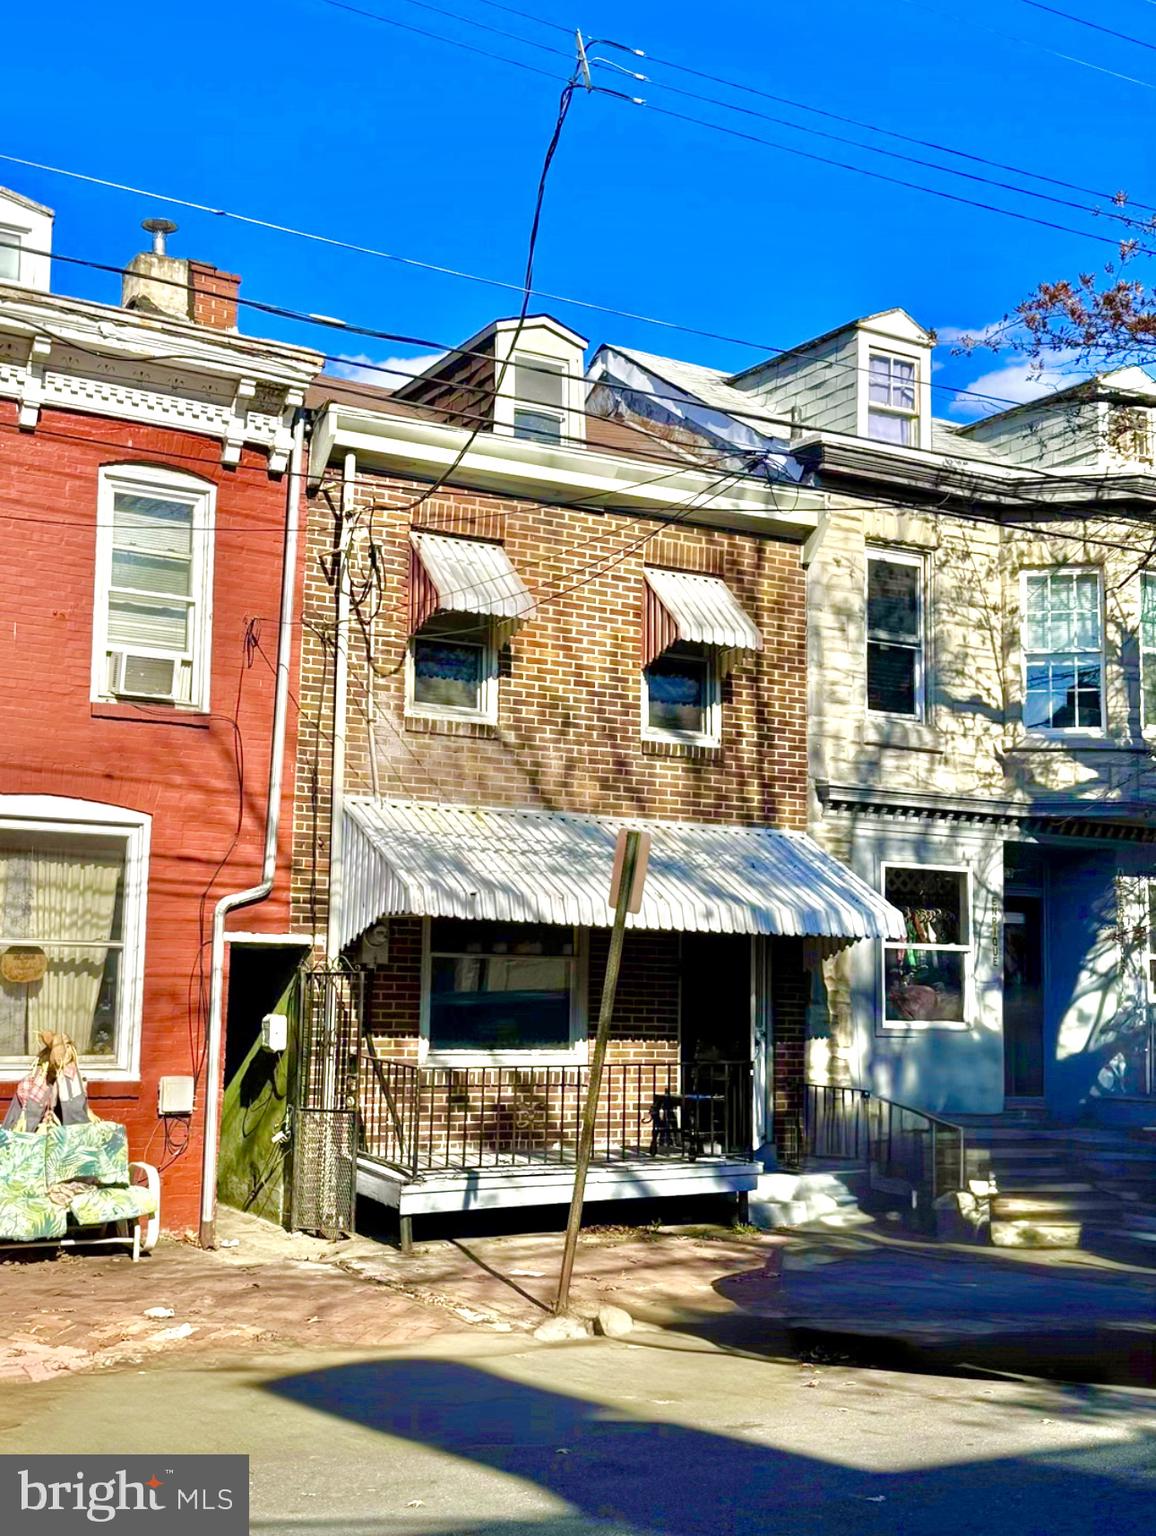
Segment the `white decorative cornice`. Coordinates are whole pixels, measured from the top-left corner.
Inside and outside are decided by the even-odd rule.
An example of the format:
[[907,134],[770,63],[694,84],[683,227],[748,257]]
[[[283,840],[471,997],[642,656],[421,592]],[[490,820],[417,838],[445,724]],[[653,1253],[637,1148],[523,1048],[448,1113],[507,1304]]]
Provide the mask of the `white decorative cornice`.
[[246,445],[268,451],[270,474],[282,473],[288,461],[293,414],[322,363],[319,354],[306,349],[213,330],[177,320],[0,286],[0,396],[18,401],[20,427],[35,431],[43,407],[55,407],[191,431],[220,439],[223,465],[236,466]]

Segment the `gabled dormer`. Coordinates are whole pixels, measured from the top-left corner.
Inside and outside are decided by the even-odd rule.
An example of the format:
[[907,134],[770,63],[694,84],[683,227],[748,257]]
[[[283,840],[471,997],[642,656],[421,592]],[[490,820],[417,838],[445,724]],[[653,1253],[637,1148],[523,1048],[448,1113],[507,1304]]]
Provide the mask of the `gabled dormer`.
[[1059,468],[1078,465],[1096,471],[1151,471],[1156,453],[1156,384],[1143,368],[1132,365],[1090,378],[986,417],[960,429],[960,435],[987,447],[1003,461],[1021,468]]
[[479,424],[495,433],[538,442],[579,444],[585,441],[585,401],[584,358],[587,341],[548,315],[535,315],[520,322],[516,317],[495,321],[396,391],[396,399],[422,404],[445,413],[447,419],[468,428]]
[[0,187],[0,284],[11,284],[47,292],[50,287],[50,256],[54,215],[53,210],[30,200],[8,189]]
[[931,447],[931,352],[934,338],[903,309],[891,309],[859,319],[732,376],[727,383],[759,400],[771,412],[791,419],[795,438],[817,433],[835,433],[869,439],[897,447],[926,449]]

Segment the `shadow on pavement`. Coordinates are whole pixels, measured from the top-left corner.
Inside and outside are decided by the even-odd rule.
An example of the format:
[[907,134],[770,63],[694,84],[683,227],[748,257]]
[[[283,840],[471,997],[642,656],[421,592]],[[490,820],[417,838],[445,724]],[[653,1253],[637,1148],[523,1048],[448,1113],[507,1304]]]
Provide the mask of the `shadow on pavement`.
[[[1149,1536],[1155,1488],[1151,1444],[1136,1435],[1105,1445],[979,1460],[961,1459],[946,1465],[874,1472],[825,1455],[821,1411],[813,1436],[816,1452],[805,1455],[728,1434],[633,1416],[620,1407],[532,1386],[471,1366],[436,1360],[406,1359],[347,1364],[280,1378],[265,1388],[282,1399],[382,1434],[382,1457],[409,1468],[404,1446],[436,1451],[546,1492],[564,1505],[562,1511],[526,1521],[515,1507],[506,1521],[487,1514],[443,1524],[432,1513],[411,1524],[394,1516],[388,1526],[363,1523],[362,1530],[410,1530],[456,1536],[780,1536],[784,1533],[860,1536],[868,1532],[970,1536],[976,1529],[1053,1536],[1083,1536],[1096,1527],[1120,1536]],[[357,1536],[357,1522],[337,1519],[251,1527]],[[451,1469],[454,1488],[477,1487],[479,1509],[486,1507],[485,1488]],[[565,1380],[570,1351],[555,1350],[557,1380]],[[913,1447],[892,1460],[918,1460]],[[873,1430],[886,1439],[887,1425],[879,1422]]]

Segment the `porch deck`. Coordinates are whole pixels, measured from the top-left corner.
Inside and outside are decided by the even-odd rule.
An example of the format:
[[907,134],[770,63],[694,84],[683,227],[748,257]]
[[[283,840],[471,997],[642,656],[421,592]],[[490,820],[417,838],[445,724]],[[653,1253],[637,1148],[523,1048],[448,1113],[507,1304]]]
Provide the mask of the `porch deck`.
[[[358,1193],[398,1209],[402,1215],[564,1202],[571,1198],[580,1123],[589,1078],[586,1067],[426,1067],[372,1056],[361,1089],[361,1139],[357,1170]],[[750,1147],[751,1063],[608,1062],[604,1070],[587,1194],[593,1200],[736,1193],[754,1189],[760,1169]]]

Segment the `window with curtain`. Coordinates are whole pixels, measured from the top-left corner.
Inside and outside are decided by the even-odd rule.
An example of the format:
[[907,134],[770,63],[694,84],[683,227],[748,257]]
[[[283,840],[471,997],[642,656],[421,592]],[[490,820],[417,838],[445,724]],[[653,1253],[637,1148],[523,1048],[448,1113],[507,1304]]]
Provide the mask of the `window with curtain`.
[[967,1022],[970,955],[970,881],[967,869],[895,865],[883,867],[883,892],[887,901],[902,912],[907,932],[905,941],[889,941],[883,945],[883,997],[885,1026],[906,1028],[934,1023],[960,1025]]
[[127,839],[112,832],[75,833],[0,825],[0,1060],[23,1065],[36,1052],[40,1031],[63,1032],[72,1038],[83,1061],[98,1064],[116,1061],[121,1045]]
[[208,564],[211,541],[212,488],[188,477],[143,467],[104,470],[102,487],[96,627],[98,643],[95,684],[98,697],[154,700],[201,708],[207,707],[208,640],[207,625]]
[[924,674],[923,561],[919,556],[891,552],[867,555],[867,707],[872,712],[921,718],[923,714]]

